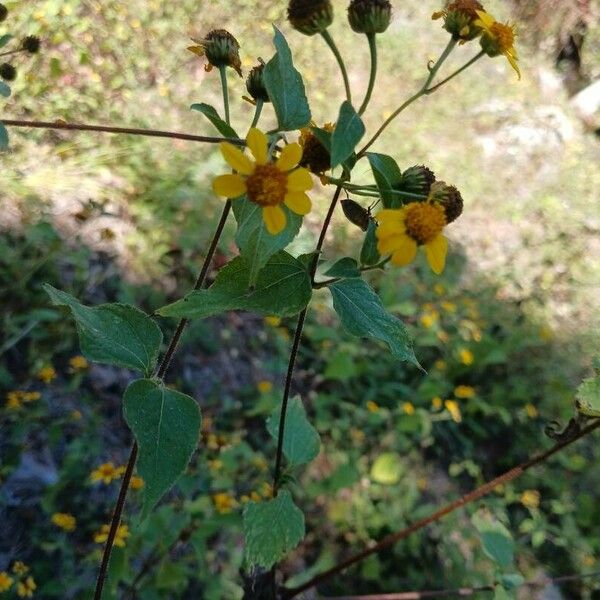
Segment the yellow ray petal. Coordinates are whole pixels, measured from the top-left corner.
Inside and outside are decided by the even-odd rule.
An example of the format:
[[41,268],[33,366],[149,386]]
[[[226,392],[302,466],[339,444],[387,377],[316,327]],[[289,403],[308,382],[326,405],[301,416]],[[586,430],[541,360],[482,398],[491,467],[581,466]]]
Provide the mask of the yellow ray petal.
[[275,235],[281,232],[286,227],[286,215],[280,205],[268,206],[263,207],[263,219],[267,230],[270,234]]
[[282,171],[289,171],[297,166],[302,156],[302,147],[296,143],[292,143],[287,145],[283,148],[279,157],[275,165]]
[[390,236],[394,236],[405,232],[405,225],[403,221],[395,222],[385,221],[387,222],[380,223],[376,230],[376,235],[378,239],[382,239]]
[[476,12],[479,18],[474,24],[478,26],[482,27],[486,29],[490,28],[496,21],[494,17],[485,11],[481,10],[477,10]]
[[391,263],[397,266],[405,266],[414,260],[417,252],[417,244],[413,239],[407,236],[401,236],[401,246],[392,254]]
[[521,78],[521,73],[518,65],[517,60],[516,54],[514,54],[509,51],[508,50],[505,54],[506,57],[512,67],[516,72],[520,81]]
[[443,272],[445,266],[448,244],[447,238],[440,234],[425,245],[425,250],[428,262],[433,272],[439,275]]
[[266,163],[268,159],[268,138],[263,132],[256,128],[250,129],[246,138],[246,142],[248,147],[252,153],[257,163],[262,165]]
[[220,147],[223,156],[227,163],[237,172],[246,175],[250,175],[254,169],[254,164],[240,149],[227,142],[221,142]]
[[301,215],[305,215],[309,213],[312,207],[311,201],[307,194],[303,192],[288,192],[285,197],[284,202],[291,210],[297,214]]
[[310,190],[313,186],[313,182],[309,171],[303,168],[299,168],[288,175],[287,184],[287,191],[292,192],[301,192]]
[[234,174],[225,174],[214,178],[212,186],[214,191],[217,195],[226,197],[227,198],[235,198],[242,195],[246,192],[246,185],[244,180],[240,175]]
[[400,222],[404,220],[404,209],[382,209],[377,213],[376,217],[380,224],[388,222]]
[[388,237],[381,239],[379,239],[377,245],[378,252],[382,255],[388,255],[393,253],[401,249],[405,244],[404,238],[408,236],[400,235],[396,235]]

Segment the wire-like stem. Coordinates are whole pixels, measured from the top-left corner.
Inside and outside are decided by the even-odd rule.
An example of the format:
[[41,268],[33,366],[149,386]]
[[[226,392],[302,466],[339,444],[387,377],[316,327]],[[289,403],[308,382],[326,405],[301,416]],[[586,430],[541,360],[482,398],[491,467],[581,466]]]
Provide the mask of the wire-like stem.
[[229,124],[230,122],[230,118],[229,97],[228,90],[226,65],[221,65],[219,69],[221,83],[224,108],[225,121]]
[[[381,269],[391,260],[391,257],[386,257],[386,258],[373,265],[360,267],[359,270],[361,272],[366,272],[374,270]],[[339,281],[342,278],[336,277],[337,278],[332,278],[319,282],[313,283],[313,289],[321,289]]]
[[261,99],[257,99],[256,102],[255,112],[254,115],[250,128],[254,128],[257,125],[261,115],[264,104],[264,101]]
[[367,35],[369,46],[371,63],[370,66],[370,73],[368,85],[364,100],[358,112],[361,116],[365,111],[370,101],[376,79],[378,62],[377,57],[377,49],[376,34],[371,33]]
[[521,464],[439,509],[427,517],[419,520],[402,530],[387,536],[377,543],[354,555],[322,573],[312,578],[307,582],[295,588],[281,590],[281,599],[287,600],[327,580],[351,566],[395,544],[431,524],[440,520],[457,509],[465,506],[491,493],[497,486],[505,484],[517,478],[533,467],[545,462],[555,454],[596,430],[600,427],[600,419],[595,419],[592,423],[572,436],[559,442],[545,452],[538,454]]
[[23,53],[27,51],[27,50],[23,48],[18,48],[20,49],[16,49],[0,53],[0,57],[3,57],[16,54]]
[[445,84],[461,73],[485,55],[485,51],[481,51],[468,61],[465,64],[450,75],[438,83],[434,86],[428,88],[425,93],[429,94],[432,93]]
[[59,121],[53,122],[22,120],[6,119],[0,119],[5,126],[58,130],[81,131],[91,131],[118,134],[123,134],[153,137],[158,137],[216,144],[225,141],[229,142],[236,145],[245,145],[245,141],[238,138],[228,138],[224,137],[196,135],[177,132],[158,130],[85,124],[76,124]]
[[348,74],[342,57],[333,39],[327,29],[320,32],[322,37],[329,47],[333,53],[338,63],[342,76],[344,84],[347,102],[352,103],[351,94],[351,90],[349,82]]

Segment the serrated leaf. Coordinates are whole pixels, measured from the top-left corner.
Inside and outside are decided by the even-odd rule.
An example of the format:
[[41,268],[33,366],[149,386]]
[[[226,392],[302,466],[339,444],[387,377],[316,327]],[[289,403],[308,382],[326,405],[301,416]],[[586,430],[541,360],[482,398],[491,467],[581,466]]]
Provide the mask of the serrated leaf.
[[[287,408],[283,444],[283,451],[290,466],[294,467],[311,462],[320,452],[320,438],[318,433],[308,420],[302,401],[299,397],[294,397],[289,402]],[[279,432],[279,424],[281,409],[281,404],[272,414],[267,421],[267,429],[273,439],[277,441]]]
[[370,475],[372,480],[383,485],[394,485],[399,481],[404,471],[402,461],[399,455],[395,453],[383,453],[377,457],[371,468]]
[[194,399],[184,394],[168,388],[158,380],[143,379],[135,381],[128,386],[123,399],[124,418],[134,434],[139,448],[137,464],[137,471],[144,480],[144,502],[142,518],[145,518],[158,501],[173,485],[186,468],[193,453],[197,446],[200,432],[201,417],[198,405]]
[[412,343],[405,326],[400,320],[386,311],[380,299],[368,284],[361,279],[344,279],[328,286],[333,298],[333,306],[347,332],[355,336],[373,338],[387,343],[392,353],[396,358],[410,362],[415,365],[420,367],[413,350]]
[[484,517],[482,518],[475,516],[473,520],[475,526],[479,532],[483,550],[485,554],[502,568],[505,569],[512,565],[514,557],[514,542],[511,534],[502,523],[494,519]]
[[335,262],[324,274],[331,277],[350,278],[360,277],[361,275],[356,261],[350,257],[345,257]]
[[394,193],[394,187],[398,185],[402,178],[401,171],[396,162],[392,157],[384,154],[374,153],[367,153],[366,155],[369,161],[377,187],[382,199],[384,207],[389,208],[397,208],[403,205],[402,197]]
[[286,226],[282,232],[276,235],[272,235],[267,231],[262,214],[262,208],[244,197],[235,200],[232,205],[234,214],[238,224],[238,229],[236,233],[236,242],[242,255],[246,261],[249,271],[249,282],[253,285],[259,272],[274,254],[288,246],[298,233],[302,224],[302,217],[290,210],[285,205],[281,205],[286,215]]
[[377,248],[377,240],[376,236],[377,224],[373,219],[370,219],[361,250],[360,257],[360,261],[362,265],[372,266],[378,263],[382,259]]
[[223,136],[231,138],[238,138],[238,136],[234,129],[222,119],[214,107],[205,103],[196,103],[191,105],[190,109],[200,112],[209,119],[209,120]]
[[0,82],[0,96],[7,98],[10,97],[11,93],[11,88],[5,83],[1,81]]
[[249,289],[249,270],[247,262],[243,257],[237,257],[221,270],[212,286],[207,289],[192,292],[182,299],[158,310],[158,314],[164,316],[194,318],[203,318],[230,310],[246,310],[268,315],[289,316],[296,314],[306,307],[312,294],[312,288],[309,273],[302,263],[282,250],[273,256],[258,276],[255,285]]
[[598,377],[585,379],[579,387],[576,396],[576,409],[583,415],[591,417],[600,417],[600,376],[596,376]]
[[149,375],[155,367],[162,339],[161,331],[155,322],[146,314],[133,306],[122,304],[105,304],[94,307],[88,307],[82,304],[74,297],[45,283],[44,288],[54,305],[68,306],[73,314],[79,335],[81,352],[89,360],[134,369]]
[[265,66],[263,72],[263,80],[277,117],[279,128],[286,131],[302,128],[310,122],[311,114],[307,99],[304,85],[301,75],[294,67],[291,52],[286,40],[282,33],[274,25],[274,42],[277,52]]
[[266,569],[270,568],[301,542],[305,534],[305,526],[304,515],[294,503],[289,490],[280,490],[276,498],[258,503],[251,502],[246,505],[243,515],[246,559],[250,565],[257,565]]
[[331,139],[331,167],[334,168],[350,157],[358,143],[365,133],[365,127],[360,117],[352,106],[348,101],[344,101],[341,106],[338,118]]
[[9,145],[9,136],[8,132],[6,128],[2,122],[0,122],[0,151],[4,151],[8,149]]

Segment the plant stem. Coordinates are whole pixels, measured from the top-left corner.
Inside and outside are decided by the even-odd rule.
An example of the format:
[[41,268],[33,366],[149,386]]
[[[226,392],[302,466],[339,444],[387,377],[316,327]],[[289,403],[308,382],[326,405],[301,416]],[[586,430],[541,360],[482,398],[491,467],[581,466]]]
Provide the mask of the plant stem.
[[485,52],[481,51],[468,61],[465,64],[450,75],[434,86],[430,87],[426,90],[426,94],[432,93],[440,87],[448,82],[461,73],[473,64],[478,60],[485,55]]
[[369,81],[365,97],[361,106],[358,112],[361,116],[365,111],[370,101],[377,73],[377,52],[376,35],[371,33],[367,35],[369,45],[371,62],[370,69],[370,74]]
[[571,437],[559,442],[548,450],[531,458],[518,466],[510,470],[441,508],[429,516],[419,520],[401,531],[388,535],[376,544],[362,551],[295,588],[281,590],[281,599],[287,600],[329,579],[347,568],[392,545],[431,524],[438,521],[455,510],[476,501],[492,492],[498,485],[505,484],[517,478],[533,467],[545,462],[555,454],[594,431],[600,427],[600,419],[595,419],[592,423]]
[[227,66],[223,65],[219,67],[222,90],[224,109],[225,121],[230,125],[230,115],[229,100],[227,80]]
[[175,139],[209,143],[219,143],[225,141],[238,145],[245,145],[245,141],[238,138],[232,138],[195,135],[177,132],[158,130],[108,126],[84,124],[76,124],[60,122],[51,122],[7,119],[0,119],[5,126],[24,127],[57,130],[86,131],[92,131],[119,134],[124,134]]
[[254,115],[250,128],[253,128],[257,125],[261,115],[264,103],[265,102],[261,99],[257,99],[256,102],[256,106]]
[[347,101],[350,103],[352,102],[351,97],[351,91],[347,71],[342,57],[333,39],[327,29],[321,31],[321,35],[324,40],[332,51],[338,63],[343,79]]

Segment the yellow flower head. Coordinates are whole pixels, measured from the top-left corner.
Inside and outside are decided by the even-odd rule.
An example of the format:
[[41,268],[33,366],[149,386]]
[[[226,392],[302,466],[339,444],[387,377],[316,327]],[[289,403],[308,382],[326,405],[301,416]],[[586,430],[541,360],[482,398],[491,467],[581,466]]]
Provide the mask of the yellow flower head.
[[6,408],[9,410],[17,410],[22,407],[23,397],[23,392],[16,390],[18,391],[11,391],[7,393],[6,400]]
[[456,0],[449,3],[445,9],[433,13],[432,17],[434,20],[444,18],[444,28],[453,35],[454,38],[461,40],[461,44],[473,39],[481,32],[480,27],[475,24],[477,19],[477,11],[483,10],[483,6],[476,0]]
[[0,593],[6,592],[6,591],[10,589],[14,580],[5,571],[1,571],[3,572],[0,572]]
[[470,386],[463,385],[459,385],[454,389],[454,394],[457,398],[466,399],[474,397],[476,392],[474,388]]
[[269,326],[273,327],[277,327],[282,324],[281,323],[281,318],[277,316],[266,316],[264,319],[264,323]]
[[70,532],[75,530],[76,526],[76,519],[73,515],[66,513],[54,513],[51,518],[52,523],[65,531]]
[[527,403],[525,407],[525,410],[528,417],[532,419],[536,418],[538,415],[538,411],[535,405],[531,404],[532,403]]
[[25,574],[29,571],[29,567],[24,563],[21,561],[17,561],[13,564],[12,568],[12,572],[16,574],[21,576]]
[[514,45],[516,35],[515,28],[513,24],[497,22],[494,17],[484,11],[478,10],[477,14],[479,18],[473,23],[483,30],[481,41],[481,45],[483,50],[488,56],[492,57],[504,55],[517,74],[519,79],[522,77],[519,69],[517,52]]
[[464,365],[469,366],[474,363],[474,356],[472,352],[468,349],[463,348],[459,351],[460,359],[461,361]]
[[447,222],[443,207],[436,203],[428,202],[412,202],[399,209],[384,209],[378,213],[377,218],[379,225],[376,231],[378,242],[378,250],[381,255],[391,255],[391,262],[398,266],[404,266],[412,262],[416,256],[418,246],[424,245],[427,259],[434,273],[439,274],[444,270],[447,251],[447,239],[442,235],[442,231]]
[[409,415],[413,415],[415,412],[415,408],[413,404],[409,402],[405,402],[402,407],[405,414]]
[[71,368],[75,371],[85,370],[90,366],[86,358],[80,355],[78,355],[73,357],[69,360],[69,364]]
[[435,410],[439,410],[442,408],[443,404],[443,400],[438,396],[437,396],[432,399],[432,408]]
[[51,382],[55,379],[57,375],[55,370],[52,366],[48,366],[43,368],[38,371],[37,376],[40,380],[47,384]]
[[130,485],[131,489],[136,490],[142,489],[144,487],[145,483],[143,478],[139,476],[132,476],[130,481]]
[[541,497],[540,492],[536,490],[525,490],[521,495],[520,500],[522,504],[528,508],[536,508],[539,506]]
[[17,593],[19,597],[25,598],[29,598],[33,597],[33,592],[36,590],[37,586],[32,576],[28,576],[25,580],[18,583],[17,586]]
[[446,370],[447,366],[447,362],[441,359],[439,359],[435,361],[434,366],[437,370],[442,370],[440,371]]
[[446,409],[450,414],[452,418],[456,423],[460,423],[462,421],[462,417],[460,409],[457,402],[453,400],[446,400],[444,404]]
[[225,514],[230,513],[235,506],[236,502],[235,498],[231,495],[227,493],[217,493],[212,496],[213,503],[217,511],[221,514]]
[[249,131],[246,142],[254,158],[254,162],[237,147],[227,142],[221,143],[221,151],[226,161],[237,172],[233,174],[219,175],[213,182],[213,190],[217,195],[232,199],[246,194],[250,201],[260,206],[267,231],[273,235],[280,233],[286,227],[286,214],[282,207],[282,203],[298,215],[305,215],[311,211],[311,202],[306,192],[312,188],[313,184],[309,171],[304,168],[296,168],[302,156],[302,147],[296,143],[286,145],[275,162],[270,161],[268,149],[268,137],[258,129],[254,128]]
[[114,463],[109,462],[101,464],[101,465],[91,473],[90,477],[92,482],[101,482],[108,485],[114,480],[120,478],[124,471],[124,468],[120,467],[115,467]]
[[367,410],[370,412],[375,413],[379,411],[379,407],[377,403],[371,400],[368,400],[366,404]]
[[258,382],[257,387],[258,391],[262,394],[264,394],[268,393],[273,390],[273,385],[271,381],[266,380],[262,380]]
[[22,397],[24,402],[30,402],[39,400],[41,397],[41,393],[36,391],[34,392],[24,392],[22,393]]
[[[126,539],[131,536],[127,525],[122,524],[118,526],[116,533],[114,541],[114,545],[120,547],[124,547]],[[95,533],[93,538],[95,543],[102,544],[107,541],[110,530],[110,525],[106,524],[101,526],[101,529]]]

